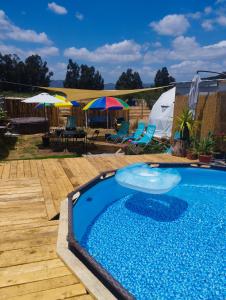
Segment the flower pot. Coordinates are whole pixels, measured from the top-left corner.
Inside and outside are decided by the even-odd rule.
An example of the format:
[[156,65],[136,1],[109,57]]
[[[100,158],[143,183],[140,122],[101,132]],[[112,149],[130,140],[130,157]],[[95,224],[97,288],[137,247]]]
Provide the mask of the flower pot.
[[196,160],[198,157],[198,155],[192,152],[187,152],[186,157],[188,158],[186,159],[192,160]]
[[212,158],[212,155],[208,155],[200,154],[199,157],[199,161],[203,163],[210,163]]

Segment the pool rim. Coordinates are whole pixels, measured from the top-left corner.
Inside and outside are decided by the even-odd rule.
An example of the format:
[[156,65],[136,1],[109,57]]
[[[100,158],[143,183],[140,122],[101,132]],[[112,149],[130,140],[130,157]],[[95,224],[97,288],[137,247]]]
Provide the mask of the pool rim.
[[[92,179],[85,184],[79,187],[72,192],[68,194],[68,247],[104,285],[114,296],[122,300],[130,300],[135,299],[133,295],[118,281],[91,256],[79,243],[75,238],[73,227],[73,207],[76,203],[82,194],[95,185],[100,182],[108,178],[113,177],[118,169],[111,170],[102,172],[97,176]],[[169,163],[147,162],[143,162],[153,167],[160,168],[187,168],[215,170],[222,171],[226,172],[226,166],[220,166],[205,164],[199,162],[191,163]]]

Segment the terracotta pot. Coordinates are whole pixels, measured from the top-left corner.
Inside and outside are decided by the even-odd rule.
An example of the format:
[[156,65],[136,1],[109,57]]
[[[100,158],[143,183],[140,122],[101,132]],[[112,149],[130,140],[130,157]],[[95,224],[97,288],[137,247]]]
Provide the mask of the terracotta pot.
[[192,160],[196,160],[198,157],[198,155],[192,152],[187,152],[186,157],[188,158],[186,159]]
[[203,163],[210,163],[212,158],[212,155],[201,155],[200,153],[199,157],[199,161]]

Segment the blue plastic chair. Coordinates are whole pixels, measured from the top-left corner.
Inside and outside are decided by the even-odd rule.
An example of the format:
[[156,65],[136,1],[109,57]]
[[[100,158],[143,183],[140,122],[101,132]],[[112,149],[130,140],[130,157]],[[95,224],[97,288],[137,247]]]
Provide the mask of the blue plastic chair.
[[138,126],[135,132],[132,134],[126,137],[121,141],[124,142],[125,142],[129,140],[135,141],[140,139],[145,129],[145,123],[142,121],[141,120],[138,124]]
[[73,116],[68,116],[66,126],[66,130],[75,130],[76,128],[76,118]]
[[148,125],[146,132],[143,137],[142,136],[139,140],[135,141],[132,141],[131,144],[140,145],[145,145],[149,144],[152,140],[156,129],[156,126],[154,125]]
[[155,130],[156,130],[156,126],[154,125],[148,125],[146,132],[143,137],[136,141],[132,141],[128,146],[127,150],[131,151],[136,154],[140,154],[145,148],[147,146],[151,143],[154,136]]
[[118,134],[112,134],[106,139],[114,141],[115,142],[120,141],[128,135],[129,128],[130,124],[128,121],[123,121],[119,130],[117,133]]

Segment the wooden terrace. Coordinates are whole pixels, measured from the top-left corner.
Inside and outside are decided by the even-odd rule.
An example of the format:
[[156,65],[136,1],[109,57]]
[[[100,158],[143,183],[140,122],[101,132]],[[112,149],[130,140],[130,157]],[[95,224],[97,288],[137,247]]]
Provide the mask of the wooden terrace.
[[66,299],[89,300],[94,299],[87,289],[72,273],[56,255],[56,244],[58,228],[58,221],[56,217],[59,212],[60,204],[73,189],[95,177],[102,171],[118,168],[131,163],[148,161],[157,162],[189,162],[184,158],[175,157],[165,154],[150,155],[128,156],[123,155],[117,156],[90,156],[79,158],[49,159],[39,160],[23,160],[0,162],[0,286],[0,299],[21,299],[25,300],[42,299]]

